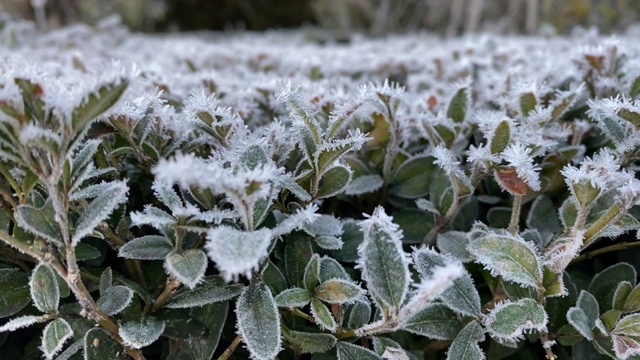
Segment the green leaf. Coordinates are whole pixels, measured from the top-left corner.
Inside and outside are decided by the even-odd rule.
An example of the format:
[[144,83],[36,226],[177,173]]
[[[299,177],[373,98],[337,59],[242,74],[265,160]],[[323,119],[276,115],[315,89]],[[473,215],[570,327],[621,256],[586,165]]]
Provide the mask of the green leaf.
[[[627,313],[635,312],[640,310],[640,284],[634,287],[629,293],[624,302],[624,306],[623,306],[622,310]],[[616,291],[616,295],[619,293]]]
[[630,97],[633,98],[637,98],[640,94],[640,77],[636,77],[633,81],[631,85],[630,92]]
[[364,240],[362,232],[356,221],[348,220],[343,223],[343,233],[341,238],[343,242],[342,249],[338,251],[330,251],[329,253],[331,257],[339,261],[346,262],[355,262],[359,259],[357,249]]
[[[453,285],[448,288],[439,296],[440,300],[452,309],[464,315],[476,316],[480,314],[481,308],[480,296],[474,285],[471,277],[466,270],[463,275],[454,280]],[[414,267],[419,273],[423,279],[427,279],[432,278],[434,269],[445,266],[453,261],[445,256],[429,248],[422,248],[412,253]]]
[[304,275],[306,267],[313,254],[313,250],[309,239],[299,233],[294,233],[286,239],[285,253],[284,257],[285,263],[285,269],[287,276],[287,278],[291,285],[300,288],[304,288]]
[[354,283],[339,279],[334,279],[321,283],[315,290],[313,294],[314,297],[328,303],[335,304],[340,304],[352,302],[362,294],[362,289]]
[[473,260],[473,256],[468,252],[467,247],[469,242],[469,238],[465,232],[457,231],[447,231],[449,232],[439,233],[436,239],[437,248],[444,254],[448,254],[463,262],[469,262]]
[[391,178],[390,184],[389,193],[402,198],[413,199],[422,197],[428,195],[432,173],[436,167],[432,156],[421,156],[409,159],[400,165]]
[[314,241],[320,248],[328,250],[338,250],[342,248],[343,243],[341,239],[337,237],[331,236],[320,236],[318,237],[314,237]]
[[35,316],[31,315],[25,315],[27,316],[22,316],[12,319],[1,326],[0,327],[0,333],[5,332],[11,332],[16,330],[22,328],[28,327],[34,324],[39,323],[45,322],[51,319],[50,315]]
[[[82,349],[84,345],[84,340],[85,339],[81,338],[80,339],[76,341],[69,346],[61,353],[54,359],[56,360],[68,360],[70,359]],[[78,357],[74,357],[74,359],[81,359],[82,357],[80,356]]]
[[304,279],[305,289],[312,293],[318,284],[318,278],[320,270],[320,258],[318,254],[314,254],[309,261],[305,269],[304,275]]
[[241,334],[248,349],[253,357],[259,359],[274,359],[280,351],[281,343],[280,334],[281,330],[278,310],[270,290],[264,283],[257,281],[251,283],[245,290],[240,297],[237,302],[236,314],[239,333]]
[[454,196],[454,189],[452,185],[451,179],[439,166],[432,174],[429,190],[429,196],[431,201],[440,214],[446,214],[453,202]]
[[174,294],[166,303],[165,307],[170,308],[185,308],[198,307],[218,302],[226,301],[240,295],[244,288],[239,284],[227,284],[221,276],[206,276],[195,288],[191,289],[184,287]]
[[325,172],[320,180],[318,191],[316,195],[317,199],[332,197],[343,192],[349,184],[351,180],[352,174],[351,170],[347,167],[340,165],[336,165]]
[[164,322],[153,317],[144,317],[138,320],[124,322],[120,325],[118,333],[126,345],[136,349],[142,348],[152,344],[158,339],[165,329],[165,324]]
[[470,98],[469,89],[466,87],[460,87],[452,97],[449,102],[449,105],[447,109],[447,117],[452,120],[456,123],[461,123],[465,121],[470,105]]
[[131,302],[133,298],[133,291],[125,286],[119,285],[115,285],[117,286],[112,286],[107,289],[97,302],[97,304],[100,308],[106,315],[111,316],[119,313],[125,309]]
[[478,344],[479,342],[484,341],[485,338],[482,327],[475,321],[471,321],[459,332],[453,341],[447,353],[447,360],[476,360],[485,359],[484,353],[480,348]]
[[327,143],[319,149],[316,159],[316,169],[317,173],[322,174],[340,158],[344,154],[353,150],[361,145],[362,141],[357,138],[347,138],[337,144]]
[[271,289],[274,294],[278,294],[285,290],[288,286],[286,279],[280,269],[273,262],[269,261],[262,275],[262,279]]
[[618,284],[624,280],[633,284],[636,282],[636,271],[634,267],[627,263],[619,263],[605,269],[594,276],[591,281],[588,288],[588,292],[594,295],[598,302],[601,310],[608,310],[612,308],[613,304],[613,297]]
[[474,240],[469,243],[468,248],[469,252],[475,256],[478,262],[482,263],[489,270],[495,275],[499,275],[507,280],[515,282],[524,286],[536,287],[542,281],[542,271],[537,254],[531,245],[518,236],[491,234]]
[[84,360],[108,360],[127,359],[128,357],[123,347],[116,342],[113,338],[100,328],[93,328],[88,331],[84,337]]
[[584,311],[583,309],[577,307],[573,307],[569,309],[566,315],[568,322],[585,338],[590,341],[594,339],[594,336],[592,328],[588,315]]
[[333,335],[324,333],[314,333],[295,331],[282,327],[284,340],[299,349],[301,353],[325,353],[335,346],[337,340]]
[[75,246],[82,238],[92,233],[95,228],[103,221],[108,218],[116,207],[127,200],[128,187],[125,181],[115,181],[107,184],[96,198],[90,202],[88,206],[83,210],[75,225],[75,230],[72,241]]
[[167,255],[165,263],[166,270],[191,289],[195,288],[197,284],[201,281],[204,275],[208,262],[206,254],[201,249],[189,249],[181,252],[173,252]]
[[377,354],[370,350],[360,346],[345,342],[340,342],[336,343],[337,353],[337,360],[382,360]]
[[545,329],[547,324],[547,315],[543,306],[539,304],[533,299],[528,298],[519,300],[516,302],[504,302],[498,305],[492,310],[484,321],[487,330],[492,337],[500,339],[511,340],[515,340],[521,337],[525,331]]
[[82,104],[74,109],[72,113],[72,126],[75,133],[79,133],[85,129],[88,123],[89,123],[106,111],[117,102],[128,86],[128,81],[120,80],[119,82],[106,85],[99,88],[96,93],[92,93]]
[[73,330],[67,321],[61,318],[58,318],[46,325],[43,331],[42,342],[41,348],[46,358],[50,359],[61,350],[66,341],[73,336]]
[[245,166],[250,170],[253,170],[264,165],[268,163],[268,158],[266,154],[262,148],[258,145],[251,145],[243,152],[238,161]]
[[330,311],[324,303],[314,297],[311,301],[311,313],[317,325],[324,329],[334,332],[337,326],[337,325]]
[[312,299],[312,294],[305,289],[297,288],[292,288],[283,291],[276,296],[275,299],[276,304],[280,307],[287,307],[291,308],[300,307],[306,306]]
[[129,241],[119,248],[118,255],[121,257],[129,259],[152,260],[164,260],[168,254],[173,251],[173,246],[170,241],[170,240],[163,236],[157,235],[147,235]]
[[29,281],[28,275],[20,271],[12,269],[0,269],[0,298],[0,318],[11,316],[15,314],[25,307],[31,301]]
[[369,175],[364,175],[358,176],[354,178],[346,189],[344,194],[351,195],[359,195],[373,192],[379,189],[383,186],[384,182],[381,176],[376,174]]
[[610,359],[610,358],[593,350],[595,349],[590,343],[590,342],[586,340],[582,340],[571,347],[572,359],[591,360],[606,360]]
[[75,248],[76,258],[77,261],[83,261],[95,259],[101,257],[101,252],[93,246],[83,243],[78,243]]
[[225,301],[211,304],[196,308],[191,309],[191,317],[197,321],[205,325],[205,333],[200,338],[191,338],[186,340],[190,352],[195,360],[211,360],[218,345],[224,324],[226,323],[229,304]]
[[623,313],[619,310],[613,309],[608,311],[601,315],[599,319],[605,327],[608,333],[609,332],[616,326],[616,325],[622,314]]
[[360,257],[358,264],[362,271],[362,277],[367,283],[369,292],[376,303],[387,314],[394,314],[403,304],[409,287],[410,277],[406,255],[403,250],[401,240],[402,235],[398,227],[384,211],[383,207],[377,207],[370,218],[362,222],[361,226],[364,236],[364,241],[357,250]]
[[62,233],[58,224],[55,220],[55,211],[51,201],[49,198],[43,207],[39,208],[29,205],[21,205],[17,207],[15,215],[18,225],[27,231],[37,236],[39,236],[57,245],[61,246],[63,241]]
[[34,269],[29,283],[31,295],[34,305],[37,309],[44,313],[57,312],[59,303],[60,292],[54,270],[48,265],[40,263]]
[[354,303],[349,314],[347,325],[349,329],[356,329],[368,324],[371,318],[371,307],[368,301],[359,300]]
[[589,327],[593,328],[597,319],[599,318],[600,314],[599,306],[597,300],[593,295],[586,291],[582,290],[579,295],[576,306],[584,311],[587,316]]
[[351,278],[344,268],[339,262],[332,258],[326,256],[321,259],[320,266],[319,280],[321,284],[327,281],[335,279],[339,279],[351,281]]
[[519,99],[521,114],[523,117],[527,117],[530,112],[535,109],[535,107],[537,104],[537,100],[535,94],[534,94],[530,92],[526,92],[526,93],[521,94]]
[[113,286],[113,273],[111,268],[107,267],[102,273],[100,277],[99,290],[100,294],[103,295],[109,288]]
[[412,244],[420,244],[435,223],[434,214],[429,213],[415,208],[402,208],[393,214],[393,221],[402,229],[403,237],[403,243]]
[[640,337],[640,313],[635,313],[626,316],[619,320],[619,321],[612,332],[619,335],[623,335],[636,337]]
[[456,313],[444,304],[435,303],[430,305],[426,308],[418,313],[410,319],[407,322],[403,329],[412,333],[433,339],[442,340],[454,339],[458,333],[462,329],[462,325],[458,319]]
[[556,208],[550,198],[545,195],[541,195],[534,200],[526,220],[527,227],[530,229],[537,229],[542,236],[545,243],[542,245],[546,245],[546,242],[551,239],[552,236],[561,230],[561,224],[557,214]]
[[[395,341],[385,337],[373,336],[372,341],[375,353],[384,358],[388,358],[391,354],[391,359],[409,359],[406,353],[402,348],[402,346]],[[397,355],[394,358],[392,354]]]
[[497,126],[495,130],[492,135],[492,139],[489,139],[490,143],[490,150],[492,154],[496,154],[500,153],[509,145],[511,137],[511,131],[509,122],[503,119]]

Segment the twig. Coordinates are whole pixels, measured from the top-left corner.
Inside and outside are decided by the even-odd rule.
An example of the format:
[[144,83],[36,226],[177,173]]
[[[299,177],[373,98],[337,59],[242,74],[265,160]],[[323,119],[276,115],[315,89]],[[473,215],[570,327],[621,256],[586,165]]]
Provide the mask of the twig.
[[514,236],[519,230],[519,225],[520,215],[522,203],[523,195],[515,195],[513,200],[512,211],[509,225],[507,230]]
[[38,260],[43,261],[43,255],[41,251],[32,247],[27,244],[16,239],[14,237],[3,231],[0,231],[0,240],[8,245],[13,248],[24,254],[26,254]]
[[162,307],[175,293],[180,286],[181,286],[181,282],[176,278],[170,275],[167,279],[164,289],[156,299],[148,312],[154,312]]
[[242,336],[241,335],[237,335],[230,345],[218,359],[219,360],[226,360],[230,358],[230,357],[236,349],[242,340]]
[[570,263],[571,264],[577,263],[594,257],[602,254],[614,251],[623,250],[634,247],[640,246],[640,241],[635,242],[624,242],[612,245],[595,250],[582,254],[573,259]]

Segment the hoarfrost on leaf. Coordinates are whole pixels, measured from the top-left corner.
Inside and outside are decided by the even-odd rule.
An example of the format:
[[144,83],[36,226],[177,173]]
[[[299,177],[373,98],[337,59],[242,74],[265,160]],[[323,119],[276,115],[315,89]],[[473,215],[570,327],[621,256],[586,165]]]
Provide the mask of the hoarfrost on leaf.
[[257,269],[261,260],[268,255],[268,250],[273,238],[273,234],[271,230],[265,228],[254,231],[242,231],[226,226],[219,226],[208,231],[207,236],[208,241],[205,246],[207,250],[209,257],[214,263],[226,281],[237,280],[241,274],[251,279],[251,271]]

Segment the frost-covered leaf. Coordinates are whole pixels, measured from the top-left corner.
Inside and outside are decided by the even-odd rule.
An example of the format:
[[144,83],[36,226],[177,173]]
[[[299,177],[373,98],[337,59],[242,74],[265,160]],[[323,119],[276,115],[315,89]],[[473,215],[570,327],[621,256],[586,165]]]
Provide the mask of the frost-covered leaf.
[[[625,312],[634,312],[640,310],[640,284],[631,289],[626,297],[622,309]],[[619,287],[616,291],[616,296],[618,293]],[[614,303],[615,305],[615,300]]]
[[262,278],[263,282],[269,286],[274,294],[278,294],[288,288],[288,283],[282,272],[273,262],[269,261],[262,274]]
[[329,215],[318,215],[313,221],[308,223],[304,225],[303,230],[310,235],[315,237],[322,236],[340,236],[343,231],[342,226],[342,222],[338,219],[333,216]]
[[82,261],[91,260],[99,258],[102,254],[98,249],[91,245],[80,242],[76,245],[74,249],[77,261]]
[[344,139],[331,141],[332,142],[326,142],[319,147],[316,154],[314,155],[315,161],[315,168],[318,173],[324,173],[325,169],[329,168],[343,155],[351,151],[359,149],[367,139],[363,134],[358,131],[354,133],[350,132],[348,137]]
[[428,194],[429,190],[432,173],[436,167],[431,156],[422,156],[410,159],[404,162],[392,176],[390,183],[389,193],[399,197],[411,199],[422,197]]
[[484,320],[485,327],[491,336],[495,338],[510,340],[515,340],[521,338],[525,331],[537,330],[538,331],[546,329],[547,321],[547,314],[542,306],[532,299],[527,298],[513,302],[507,301],[495,306]]
[[120,80],[119,82],[105,85],[99,88],[96,92],[89,95],[84,102],[74,109],[72,115],[72,125],[75,132],[79,133],[84,129],[86,125],[99,116],[115,104],[124,92],[128,86],[128,81]]
[[389,360],[410,360],[406,353],[402,348],[402,346],[395,341],[389,338],[377,336],[372,337],[372,341],[375,353],[382,357],[382,359]]
[[41,348],[46,358],[51,359],[61,350],[64,344],[73,334],[73,330],[67,321],[61,318],[58,318],[46,325],[43,331]]
[[16,221],[20,227],[35,235],[39,236],[57,245],[62,245],[63,238],[61,230],[58,224],[55,220],[56,217],[54,208],[50,199],[48,199],[43,207],[39,208],[29,205],[22,205],[18,206],[15,213]]
[[465,232],[457,231],[448,231],[443,233],[439,233],[436,239],[436,243],[438,248],[442,253],[450,255],[463,262],[471,262],[474,258],[467,249],[469,238]]
[[84,360],[106,360],[127,359],[128,357],[123,347],[116,342],[110,335],[100,328],[95,328],[88,330],[84,337]]
[[583,309],[577,307],[573,307],[569,309],[566,315],[568,322],[584,337],[588,340],[592,341],[594,336],[592,328],[589,318]]
[[165,268],[169,274],[174,276],[189,288],[192,289],[201,281],[207,268],[208,260],[206,255],[201,249],[190,249],[180,252],[173,252],[167,255],[165,262]]
[[166,206],[174,213],[185,207],[182,200],[172,187],[171,185],[156,180],[153,184],[153,188],[155,196]]
[[312,294],[308,290],[299,288],[292,288],[284,290],[275,297],[276,304],[281,307],[290,307],[290,308],[306,306],[312,299]]
[[335,346],[337,340],[333,335],[324,333],[313,333],[290,330],[283,327],[283,336],[285,341],[293,345],[303,353],[325,353]]
[[60,291],[54,270],[48,265],[40,263],[34,269],[29,283],[31,296],[34,306],[43,313],[57,312],[59,303]]
[[272,239],[272,234],[270,230],[264,228],[254,231],[243,231],[224,226],[220,226],[209,230],[207,234],[207,243],[205,246],[210,259],[215,262],[218,269],[227,282],[241,275],[250,276],[252,270],[257,268],[261,259],[267,256]]
[[119,328],[118,333],[126,345],[135,349],[139,349],[148,346],[157,340],[163,332],[165,328],[165,322],[154,317],[147,316],[138,320],[128,321],[122,323]]
[[102,296],[109,288],[113,286],[113,273],[111,268],[107,267],[102,273],[100,277],[99,287],[99,291]]
[[435,223],[435,219],[434,214],[419,209],[411,208],[403,208],[393,214],[393,222],[398,225],[402,231],[403,236],[402,241],[406,244],[420,244],[428,233]]
[[318,254],[314,254],[309,261],[305,269],[304,275],[304,279],[305,289],[308,291],[313,292],[319,282],[318,278],[320,270],[320,258]]
[[186,308],[199,307],[218,302],[229,300],[241,294],[243,290],[242,286],[238,284],[233,284],[229,285],[219,276],[206,276],[195,288],[191,289],[184,287],[174,294],[166,303],[165,307],[170,308]]
[[133,291],[129,288],[125,286],[120,285],[116,285],[109,288],[103,293],[97,303],[101,310],[106,314],[110,316],[120,313],[123,310],[130,304],[133,298]]
[[322,175],[316,196],[319,199],[331,197],[341,193],[345,190],[351,181],[352,173],[349,168],[341,165],[336,165],[328,170]]
[[11,332],[21,328],[25,328],[37,323],[41,323],[50,320],[50,315],[35,316],[31,315],[26,315],[12,319],[0,326],[0,333],[5,332]]
[[321,259],[320,266],[319,280],[321,284],[327,281],[335,279],[339,279],[351,281],[351,278],[344,268],[339,262],[334,259],[330,257],[325,256]]
[[469,243],[468,248],[469,252],[475,256],[478,262],[482,263],[489,270],[495,275],[500,275],[505,279],[526,286],[536,287],[542,279],[542,271],[538,255],[531,245],[518,236],[506,235],[492,234],[481,238],[475,239]]
[[57,356],[56,355],[55,360],[68,360],[70,359],[82,349],[84,345],[84,340],[85,339],[81,338],[80,339],[76,341],[70,345],[61,353]]
[[311,301],[311,313],[317,325],[324,329],[334,332],[337,326],[336,322],[331,313],[328,307],[319,300],[314,297]]
[[613,342],[613,348],[619,359],[626,359],[633,355],[640,355],[640,314],[636,313],[625,316],[619,320],[614,329],[612,330],[611,335]]
[[316,287],[313,293],[314,297],[328,303],[335,304],[340,304],[352,302],[362,295],[362,289],[354,283],[339,279],[335,279],[324,282]]
[[351,195],[359,195],[373,192],[381,188],[384,182],[381,176],[376,174],[366,175],[359,176],[352,180],[348,187],[347,187],[344,194]]
[[340,238],[332,236],[320,236],[314,238],[314,241],[320,248],[328,250],[338,250],[342,248],[343,244],[342,240]]
[[336,343],[337,353],[337,360],[381,360],[381,358],[374,352],[370,350],[363,347],[346,342],[340,342]]
[[485,336],[482,328],[476,321],[471,321],[458,333],[451,345],[447,353],[447,360],[481,360],[485,359],[485,354],[479,347],[478,343],[484,340]]
[[75,231],[71,241],[75,244],[87,235],[91,234],[95,227],[108,218],[116,207],[127,200],[126,195],[129,189],[125,181],[113,181],[93,200],[89,204],[82,212],[76,223]]
[[357,300],[353,305],[349,314],[347,325],[348,329],[356,329],[368,324],[371,318],[371,307],[369,302],[364,300]]
[[0,269],[0,298],[0,318],[7,317],[15,314],[25,307],[31,301],[30,292],[29,279],[28,275],[20,271],[13,269]]
[[157,235],[146,235],[129,241],[119,248],[118,255],[121,257],[129,259],[152,260],[164,260],[168,254],[173,251],[173,246],[170,241],[170,240],[163,236]]
[[403,303],[407,294],[410,281],[407,256],[403,251],[401,242],[402,234],[397,225],[392,222],[392,218],[387,215],[382,207],[378,207],[370,217],[361,224],[364,237],[364,241],[358,248],[359,259],[358,266],[362,271],[362,278],[367,282],[368,290],[379,307],[387,314],[394,314]]
[[415,315],[407,321],[403,328],[406,331],[433,339],[441,340],[454,339],[458,333],[462,329],[462,325],[457,318],[456,313],[444,304],[435,303],[430,305]]
[[595,326],[595,321],[599,318],[600,314],[599,305],[596,299],[593,295],[586,291],[582,290],[579,295],[576,306],[584,311],[587,317],[589,326],[592,328]]
[[237,301],[236,313],[238,321],[238,329],[253,359],[274,359],[281,350],[280,325],[279,314],[274,300],[270,290],[264,283],[257,281],[251,283],[245,290]]
[[[475,316],[479,314],[481,309],[480,297],[468,272],[464,271],[462,275],[453,281],[453,285],[445,290],[439,297],[442,301],[452,309],[466,315]],[[414,267],[420,274],[422,278],[427,279],[433,276],[433,273],[436,268],[444,266],[454,261],[446,256],[438,253],[434,250],[426,247],[415,251],[412,253]]]
[[136,226],[145,225],[149,225],[153,227],[158,230],[162,231],[164,226],[176,223],[176,218],[170,214],[158,208],[151,206],[147,205],[143,212],[134,212],[130,213],[132,225]]
[[627,263],[618,263],[603,270],[594,276],[591,281],[587,290],[597,299],[601,310],[608,310],[612,308],[613,298],[618,283],[625,281],[635,284],[637,274],[634,267]]

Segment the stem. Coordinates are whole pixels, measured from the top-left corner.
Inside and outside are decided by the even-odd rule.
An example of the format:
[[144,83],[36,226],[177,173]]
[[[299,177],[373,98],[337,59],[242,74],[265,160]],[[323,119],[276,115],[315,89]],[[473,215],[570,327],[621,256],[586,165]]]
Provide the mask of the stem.
[[435,224],[425,236],[422,241],[423,244],[432,244],[439,232],[447,226],[455,218],[462,207],[468,201],[468,197],[456,197],[454,201],[450,207],[445,215],[438,217]]
[[636,242],[631,242],[633,243],[624,242],[612,245],[595,250],[582,254],[573,259],[570,264],[577,263],[594,257],[602,254],[614,251],[623,250],[634,247],[640,246],[640,241]]
[[557,360],[557,356],[552,352],[551,347],[544,346],[544,343],[546,343],[550,341],[548,333],[541,331],[540,333],[539,331],[540,340],[542,341],[546,354],[545,358],[549,360]]
[[159,309],[174,295],[177,290],[181,285],[181,282],[176,278],[170,275],[167,279],[164,289],[161,293],[156,299],[149,312],[154,312]]
[[241,335],[237,335],[230,345],[218,359],[219,360],[225,360],[229,359],[235,350],[242,340],[242,336]]
[[13,248],[24,254],[26,254],[38,260],[43,261],[43,255],[41,251],[32,247],[27,244],[16,239],[14,237],[3,231],[0,231],[0,240],[8,245]]
[[594,241],[597,239],[597,235],[603,231],[609,224],[616,220],[618,216],[622,214],[621,208],[615,204],[609,208],[607,212],[603,215],[594,223],[588,228],[584,234],[584,242],[582,248],[583,249],[587,247]]
[[523,195],[515,195],[514,197],[510,222],[508,227],[508,231],[513,235],[517,234],[519,230],[519,222],[522,203]]

